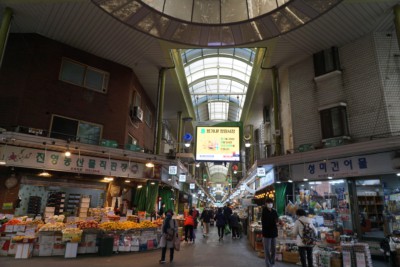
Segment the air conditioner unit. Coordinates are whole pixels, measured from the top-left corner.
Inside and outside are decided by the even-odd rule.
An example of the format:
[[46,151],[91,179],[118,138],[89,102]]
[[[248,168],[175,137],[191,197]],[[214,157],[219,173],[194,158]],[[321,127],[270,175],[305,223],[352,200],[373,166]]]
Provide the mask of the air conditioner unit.
[[165,154],[166,154],[170,153],[171,152],[169,151],[174,149],[174,146],[171,144],[165,142],[164,145],[164,149],[163,149]]
[[133,106],[132,108],[131,106],[130,114],[130,118],[134,121],[138,122],[142,122],[143,120],[143,110],[138,106]]

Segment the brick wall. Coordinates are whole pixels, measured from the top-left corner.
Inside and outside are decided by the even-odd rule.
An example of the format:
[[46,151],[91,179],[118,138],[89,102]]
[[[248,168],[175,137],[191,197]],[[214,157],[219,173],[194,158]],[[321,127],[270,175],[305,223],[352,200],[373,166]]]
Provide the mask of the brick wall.
[[[71,118],[103,125],[102,139],[116,140],[121,145],[126,143],[129,131],[138,140],[140,145],[152,150],[154,141],[154,127],[150,128],[144,123],[138,124],[138,128],[132,127],[129,117],[129,109],[131,92],[135,90],[139,91],[142,98],[142,107],[148,106],[154,115],[155,113],[154,106],[146,94],[135,75],[130,68],[121,65],[35,34],[11,34],[8,41],[2,68],[0,72],[0,87],[1,91],[0,104],[0,125],[5,126],[23,126],[44,129],[50,129],[51,115],[56,114]],[[61,81],[58,79],[63,56],[87,65],[111,73],[107,94],[100,93]]]

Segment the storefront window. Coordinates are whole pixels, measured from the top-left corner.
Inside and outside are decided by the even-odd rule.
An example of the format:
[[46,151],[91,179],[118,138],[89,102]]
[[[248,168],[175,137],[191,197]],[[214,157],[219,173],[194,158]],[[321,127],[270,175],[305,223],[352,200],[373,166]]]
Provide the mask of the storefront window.
[[361,228],[361,234],[363,238],[384,238],[384,232],[383,225],[384,227],[383,216],[384,207],[383,196],[383,187],[381,183],[380,179],[370,179],[366,180],[357,180],[355,184],[356,184],[357,201],[358,211]]
[[314,216],[318,226],[322,226],[330,228],[346,234],[351,234],[353,231],[353,227],[351,218],[350,201],[348,191],[348,186],[345,180],[332,180],[330,181],[313,181],[300,183],[296,185],[296,204],[301,208],[309,212],[309,214]]
[[393,175],[383,176],[382,181],[384,188],[384,216],[383,214],[385,235],[394,233],[392,231],[400,231],[400,176]]

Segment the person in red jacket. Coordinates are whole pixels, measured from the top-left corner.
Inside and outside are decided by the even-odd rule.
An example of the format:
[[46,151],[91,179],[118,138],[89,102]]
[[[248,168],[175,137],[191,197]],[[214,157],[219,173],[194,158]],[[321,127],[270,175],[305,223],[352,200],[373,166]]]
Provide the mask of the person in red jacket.
[[193,229],[195,224],[194,221],[193,215],[193,211],[191,210],[189,210],[189,214],[188,215],[185,219],[184,223],[185,235],[185,242],[188,242],[188,237],[189,235],[189,240],[194,243]]

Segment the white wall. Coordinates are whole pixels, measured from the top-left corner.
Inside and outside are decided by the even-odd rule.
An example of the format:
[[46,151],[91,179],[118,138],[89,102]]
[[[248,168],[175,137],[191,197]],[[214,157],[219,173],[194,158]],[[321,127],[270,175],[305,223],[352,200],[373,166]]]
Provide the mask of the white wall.
[[395,32],[390,33],[375,33],[374,36],[379,69],[381,74],[380,75],[382,79],[382,87],[383,85],[386,104],[386,113],[387,111],[391,132],[400,131],[400,60],[400,56],[399,45],[397,41],[397,36]]
[[[393,55],[399,49],[392,43],[391,72],[385,71],[390,45],[385,39],[387,35],[377,34],[372,34],[339,48],[339,52],[342,70],[342,74],[319,82],[314,82],[313,60],[312,56],[294,65],[289,67],[288,88],[283,87],[281,92],[282,102],[286,97],[287,89],[290,93],[290,102],[294,147],[304,144],[312,143],[316,146],[321,145],[320,121],[318,108],[323,106],[340,102],[346,102],[350,135],[355,142],[373,135],[390,132],[389,121],[390,117],[393,132],[400,129],[400,104],[399,57]],[[384,77],[389,76],[390,82],[382,82],[381,77],[384,73]],[[382,101],[385,94],[388,106]],[[287,104],[283,103],[281,108],[286,109]],[[282,113],[282,120],[288,112]],[[288,127],[284,121],[281,125]],[[285,139],[289,138],[285,133]]]

